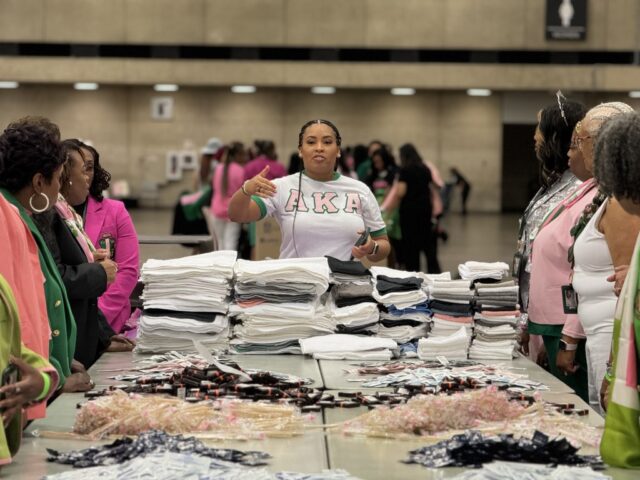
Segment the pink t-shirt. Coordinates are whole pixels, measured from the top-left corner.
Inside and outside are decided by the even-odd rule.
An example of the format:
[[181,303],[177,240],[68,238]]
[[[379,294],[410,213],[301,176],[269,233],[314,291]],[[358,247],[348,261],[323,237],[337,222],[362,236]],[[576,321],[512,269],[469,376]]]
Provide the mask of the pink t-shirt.
[[227,190],[225,195],[223,195],[222,188],[222,184],[224,172],[224,164],[217,165],[213,177],[213,194],[211,206],[211,210],[214,216],[221,219],[228,219],[228,207],[230,200],[233,195],[242,185],[244,181],[245,172],[243,167],[233,161],[228,166],[228,173]]
[[[573,242],[570,231],[581,215],[585,207],[591,202],[597,191],[592,179],[582,184],[577,191],[556,208],[566,207],[553,221],[546,220],[539,231],[533,244],[531,266],[530,289],[530,296],[528,312],[530,321],[539,324],[554,325],[573,324],[577,319],[577,315],[565,314],[563,307],[561,287],[570,283],[571,265],[568,260],[568,251]],[[549,218],[556,212],[555,208]]]
[[267,173],[266,178],[270,180],[283,177],[287,175],[285,167],[276,161],[262,155],[248,162],[245,168],[245,179],[248,180],[261,172],[267,165],[270,167]]

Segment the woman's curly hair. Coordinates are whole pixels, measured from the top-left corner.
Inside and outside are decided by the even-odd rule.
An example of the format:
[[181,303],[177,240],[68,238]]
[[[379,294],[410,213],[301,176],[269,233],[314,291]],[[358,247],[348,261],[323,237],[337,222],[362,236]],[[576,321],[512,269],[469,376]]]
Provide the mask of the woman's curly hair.
[[636,204],[640,204],[640,114],[634,112],[619,115],[606,122],[600,131],[596,142],[595,149],[594,173],[600,187],[604,192],[617,198],[627,198]]
[[34,176],[38,173],[42,174],[47,182],[51,181],[54,173],[66,160],[66,153],[60,140],[60,131],[57,125],[43,117],[25,117],[9,124],[0,136],[0,186],[14,193],[19,191],[31,183]]

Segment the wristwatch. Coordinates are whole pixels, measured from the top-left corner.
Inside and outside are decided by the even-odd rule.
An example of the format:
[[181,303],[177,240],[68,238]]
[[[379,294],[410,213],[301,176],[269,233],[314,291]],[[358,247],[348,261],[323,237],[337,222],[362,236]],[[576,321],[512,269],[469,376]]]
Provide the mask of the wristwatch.
[[379,244],[375,241],[374,240],[374,245],[373,250],[369,253],[366,255],[369,256],[377,254],[379,248]]
[[561,339],[559,342],[559,350],[568,351],[573,351],[577,350],[578,346],[578,344],[567,343],[567,342]]

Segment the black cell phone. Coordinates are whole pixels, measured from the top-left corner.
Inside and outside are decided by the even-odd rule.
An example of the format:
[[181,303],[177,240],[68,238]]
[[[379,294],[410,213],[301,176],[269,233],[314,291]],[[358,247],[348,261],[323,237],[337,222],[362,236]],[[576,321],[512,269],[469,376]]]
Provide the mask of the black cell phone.
[[[3,386],[19,382],[19,370],[17,366],[11,363],[2,371],[1,385]],[[0,401],[5,399],[5,394],[0,392]],[[0,409],[1,414],[5,409]]]
[[572,284],[561,286],[562,297],[563,305],[563,309],[565,314],[578,314],[578,299],[577,294],[573,288]]
[[366,243],[370,233],[370,228],[366,227],[364,231],[354,244],[356,246],[361,246],[365,244]]

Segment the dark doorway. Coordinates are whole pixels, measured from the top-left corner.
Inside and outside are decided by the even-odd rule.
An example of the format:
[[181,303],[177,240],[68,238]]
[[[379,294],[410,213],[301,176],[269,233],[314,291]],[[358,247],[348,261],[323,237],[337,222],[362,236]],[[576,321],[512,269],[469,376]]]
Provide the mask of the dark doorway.
[[502,167],[502,191],[501,208],[502,212],[523,212],[531,199],[539,187],[539,175],[538,162],[535,155],[533,137],[536,125],[506,124],[503,126]]

